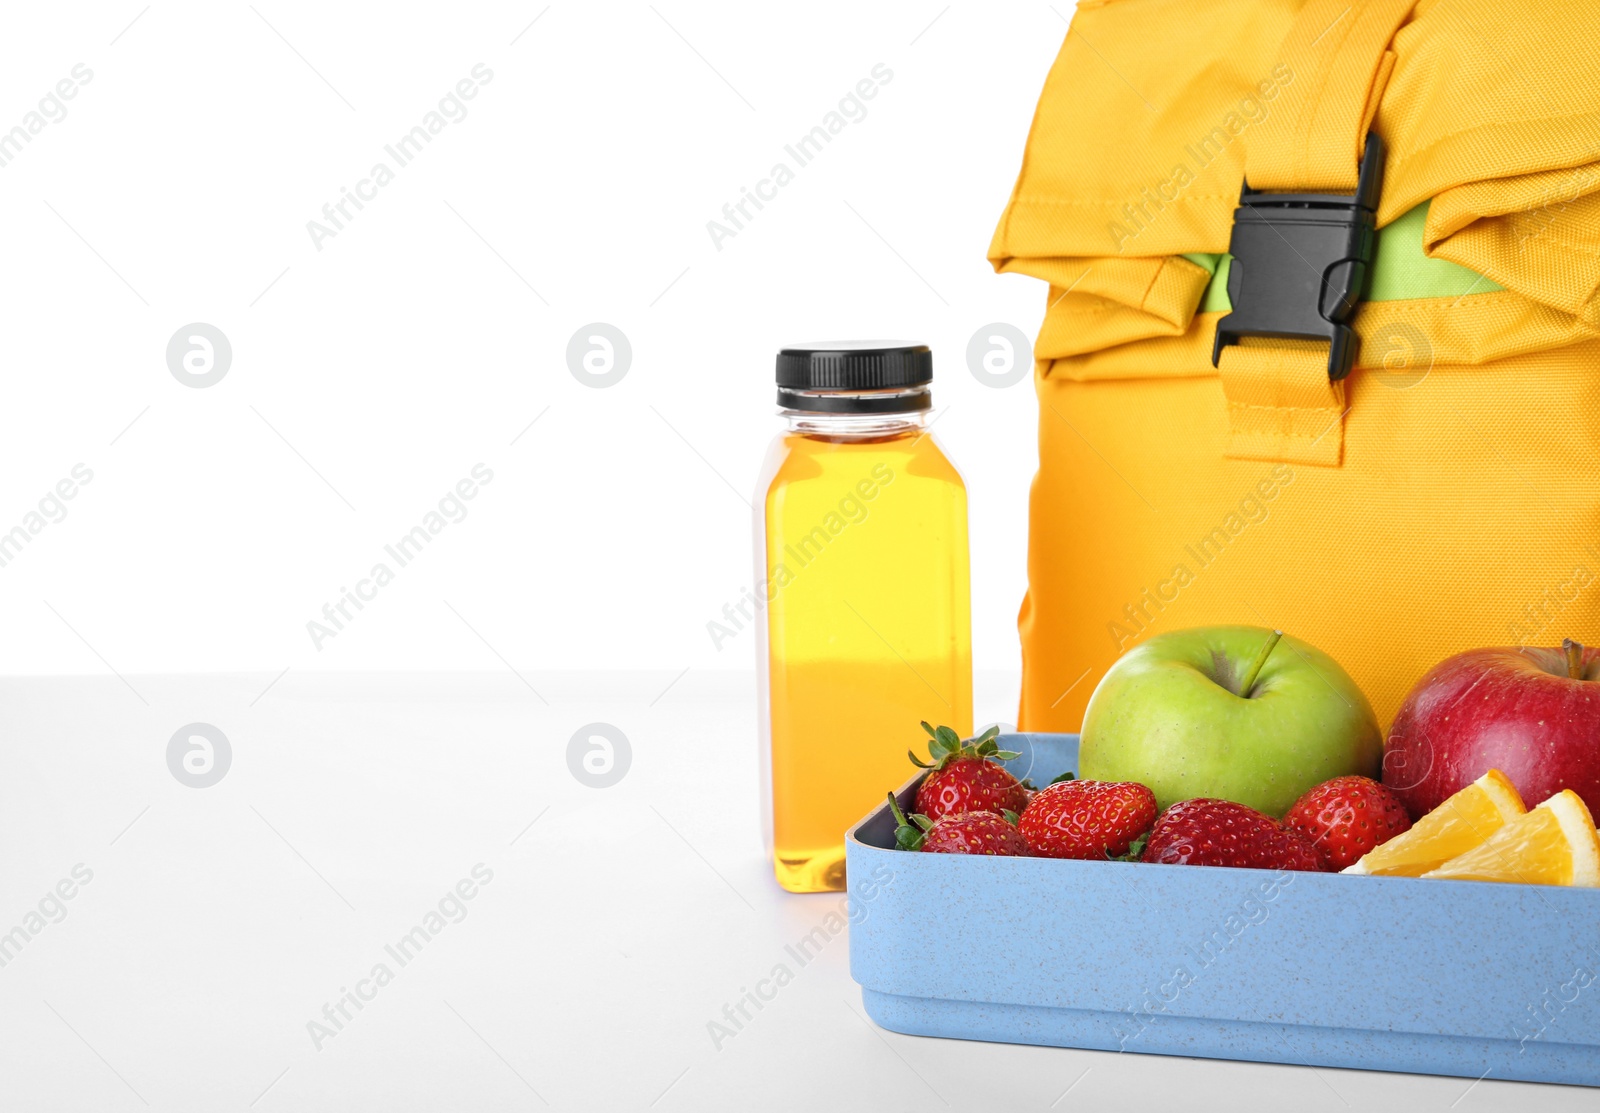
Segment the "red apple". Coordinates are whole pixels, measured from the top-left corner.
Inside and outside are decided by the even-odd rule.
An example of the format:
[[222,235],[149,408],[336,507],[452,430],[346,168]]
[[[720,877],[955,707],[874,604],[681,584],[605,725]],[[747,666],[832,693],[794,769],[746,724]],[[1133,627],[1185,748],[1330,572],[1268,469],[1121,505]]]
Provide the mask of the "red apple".
[[1500,769],[1517,788],[1530,808],[1565,788],[1573,790],[1600,815],[1600,650],[1565,641],[1560,648],[1486,648],[1461,653],[1436,665],[1409,693],[1395,717],[1385,745],[1382,782],[1398,794],[1415,820],[1492,768]]

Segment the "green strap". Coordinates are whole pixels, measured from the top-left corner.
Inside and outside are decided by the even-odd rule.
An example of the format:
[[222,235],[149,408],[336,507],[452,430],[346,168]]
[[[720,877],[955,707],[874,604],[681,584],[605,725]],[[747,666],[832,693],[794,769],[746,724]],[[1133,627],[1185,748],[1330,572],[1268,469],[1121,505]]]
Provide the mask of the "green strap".
[[[1422,243],[1428,205],[1426,201],[1378,231],[1369,292],[1365,300],[1377,302],[1449,297],[1456,298],[1468,292],[1484,293],[1502,290],[1501,286],[1469,269],[1443,259],[1431,258],[1424,253]],[[1232,308],[1227,291],[1227,279],[1232,257],[1226,254],[1183,254],[1185,258],[1211,273],[1212,278],[1201,298],[1198,312],[1228,311]]]

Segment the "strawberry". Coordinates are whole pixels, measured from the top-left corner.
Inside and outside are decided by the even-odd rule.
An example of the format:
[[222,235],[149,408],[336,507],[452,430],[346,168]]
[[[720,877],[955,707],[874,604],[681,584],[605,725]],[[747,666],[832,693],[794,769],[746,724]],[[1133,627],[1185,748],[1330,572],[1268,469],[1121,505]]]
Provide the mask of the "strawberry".
[[909,823],[891,792],[888,799],[891,810],[897,821],[896,840],[898,849],[936,853],[1024,856],[1028,855],[1028,845],[1015,826],[1016,814],[1010,812],[1000,815],[989,812],[950,813],[933,822],[921,814],[912,814]]
[[1325,869],[1319,852],[1298,832],[1286,828],[1270,817],[1239,803],[1199,797],[1177,803],[1168,808],[1155,823],[1141,860],[1148,863],[1157,863],[1314,871]]
[[1150,829],[1157,812],[1155,795],[1149,788],[1139,783],[1066,780],[1051,784],[1033,795],[1017,825],[1034,856],[1058,858],[1101,859],[1126,855],[1133,841]]
[[1377,846],[1408,830],[1411,825],[1409,814],[1399,798],[1392,790],[1369,778],[1361,776],[1341,776],[1318,785],[1301,797],[1286,814],[1283,824],[1298,831],[1317,848],[1327,868],[1338,872],[1351,865]]
[[907,751],[913,764],[930,771],[919,788],[916,801],[916,811],[935,821],[949,813],[1021,811],[1028,803],[1028,791],[1016,777],[997,762],[1020,756],[1015,752],[999,750],[995,740],[1000,730],[993,726],[971,741],[963,742],[952,728],[945,726],[935,728],[923,721],[922,727],[930,735],[929,752],[934,764],[923,763],[913,752]]

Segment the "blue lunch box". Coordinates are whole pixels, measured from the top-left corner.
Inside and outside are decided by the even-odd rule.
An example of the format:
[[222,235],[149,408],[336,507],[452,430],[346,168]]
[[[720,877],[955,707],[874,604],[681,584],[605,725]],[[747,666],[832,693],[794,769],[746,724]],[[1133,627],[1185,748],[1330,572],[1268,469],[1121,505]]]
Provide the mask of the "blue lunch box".
[[[870,1017],[884,1028],[908,1034],[1107,1050],[1600,1086],[1600,889],[1088,861],[911,853],[894,850],[892,814],[884,804],[847,832],[851,969]],[[1077,765],[1077,735],[1015,734],[1001,737],[1001,748],[1020,752],[1007,766],[1040,785]],[[897,793],[902,808],[911,811],[920,773]]]

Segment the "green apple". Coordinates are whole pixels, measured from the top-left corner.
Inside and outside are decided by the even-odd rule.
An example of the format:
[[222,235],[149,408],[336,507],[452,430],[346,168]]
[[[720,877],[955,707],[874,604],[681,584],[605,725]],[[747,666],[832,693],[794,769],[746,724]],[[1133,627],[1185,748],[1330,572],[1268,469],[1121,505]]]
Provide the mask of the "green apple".
[[1084,779],[1140,782],[1153,789],[1160,809],[1186,798],[1213,797],[1239,802],[1280,818],[1305,791],[1335,776],[1353,774],[1379,776],[1383,742],[1373,711],[1360,689],[1335,661],[1311,645],[1278,632],[1251,626],[1218,626],[1175,631],[1154,637],[1123,655],[1103,677],[1088,703],[1081,733],[1079,772]]

